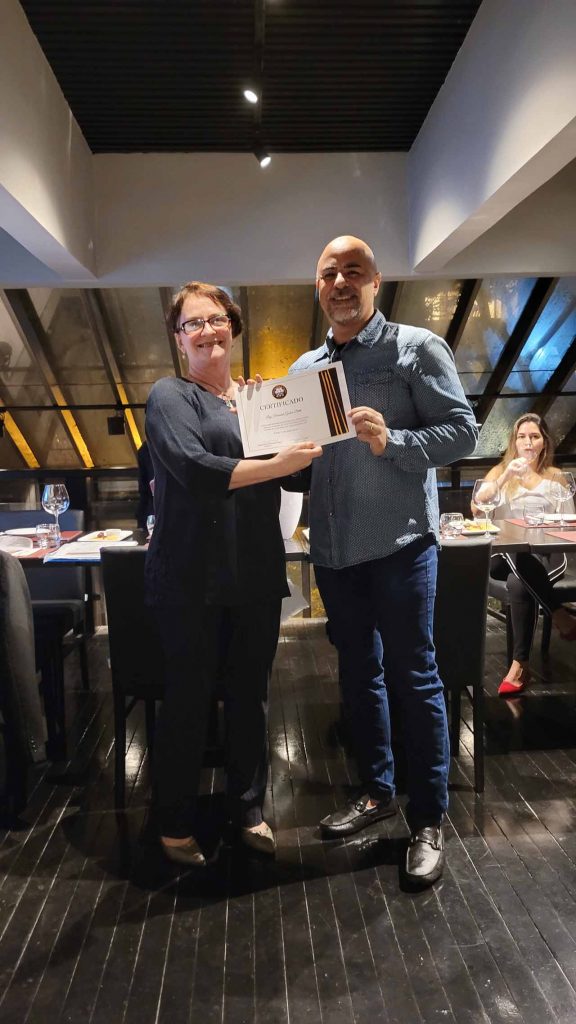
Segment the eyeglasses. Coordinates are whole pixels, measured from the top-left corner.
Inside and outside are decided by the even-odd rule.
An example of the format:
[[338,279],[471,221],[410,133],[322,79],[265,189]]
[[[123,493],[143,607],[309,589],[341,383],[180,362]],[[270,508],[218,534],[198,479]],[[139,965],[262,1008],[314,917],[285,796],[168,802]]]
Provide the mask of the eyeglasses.
[[230,317],[225,314],[215,314],[207,318],[198,317],[189,320],[180,325],[179,330],[189,335],[201,332],[207,323],[215,330],[227,327],[230,323]]

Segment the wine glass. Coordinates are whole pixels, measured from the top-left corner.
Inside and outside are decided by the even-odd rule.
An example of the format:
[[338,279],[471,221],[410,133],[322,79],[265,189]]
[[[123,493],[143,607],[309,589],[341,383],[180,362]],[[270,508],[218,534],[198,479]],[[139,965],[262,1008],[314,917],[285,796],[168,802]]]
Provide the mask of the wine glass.
[[60,537],[59,519],[59,515],[68,509],[70,502],[67,490],[65,484],[47,484],[44,488],[41,501],[43,509],[55,517],[56,533]]
[[484,512],[485,518],[484,536],[490,534],[490,524],[489,513],[493,511],[500,503],[500,491],[496,480],[477,479],[474,485],[472,499],[474,505]]
[[561,527],[566,525],[562,508],[563,504],[573,498],[576,493],[576,484],[572,472],[560,472],[551,485],[551,494],[555,500],[556,504],[556,513],[559,514],[559,524]]

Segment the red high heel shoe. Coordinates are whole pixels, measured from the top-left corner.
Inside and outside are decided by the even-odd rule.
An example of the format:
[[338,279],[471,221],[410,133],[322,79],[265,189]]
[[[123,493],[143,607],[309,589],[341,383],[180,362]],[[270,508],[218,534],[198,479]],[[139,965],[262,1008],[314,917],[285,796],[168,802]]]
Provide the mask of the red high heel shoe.
[[510,680],[505,677],[500,684],[498,688],[498,695],[506,698],[518,696],[524,692],[530,681],[530,675],[528,671],[523,669],[519,680]]

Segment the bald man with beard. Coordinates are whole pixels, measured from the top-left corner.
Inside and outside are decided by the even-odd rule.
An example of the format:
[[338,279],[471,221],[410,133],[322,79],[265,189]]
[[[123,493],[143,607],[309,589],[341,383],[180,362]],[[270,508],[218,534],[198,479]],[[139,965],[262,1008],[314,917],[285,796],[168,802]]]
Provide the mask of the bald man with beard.
[[449,743],[443,690],[436,665],[432,634],[437,561],[438,505],[435,469],[471,454],[477,441],[476,423],[461,386],[450,350],[443,340],[426,329],[389,323],[374,306],[381,279],[372,249],[358,237],[340,236],[328,244],[319,259],[316,278],[319,300],[331,327],[321,348],[305,354],[290,368],[292,373],[342,361],[353,407],[348,414],[358,437],[328,446],[311,468],[310,505],[310,543],[316,578],[339,655],[341,683],[361,785],[359,796],[320,821],[322,837],[332,839],[348,836],[397,812],[387,690],[392,689],[402,718],[408,769],[406,814],[411,833],[406,862],[406,878],[419,885],[431,885],[441,876],[444,864],[443,818],[448,802]]

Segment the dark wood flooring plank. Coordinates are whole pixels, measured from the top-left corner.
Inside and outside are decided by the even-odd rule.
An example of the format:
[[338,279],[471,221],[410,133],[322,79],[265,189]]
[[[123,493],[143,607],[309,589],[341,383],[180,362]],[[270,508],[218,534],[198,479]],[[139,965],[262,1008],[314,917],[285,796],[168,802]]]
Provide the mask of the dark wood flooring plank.
[[255,972],[255,1012],[254,1019],[257,1024],[288,1024],[288,1003],[285,964],[284,938],[282,929],[280,895],[278,886],[268,888],[254,893],[254,926],[255,946],[254,950]]

